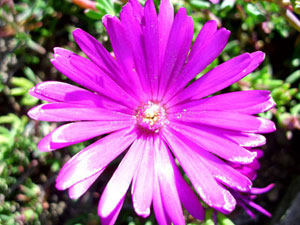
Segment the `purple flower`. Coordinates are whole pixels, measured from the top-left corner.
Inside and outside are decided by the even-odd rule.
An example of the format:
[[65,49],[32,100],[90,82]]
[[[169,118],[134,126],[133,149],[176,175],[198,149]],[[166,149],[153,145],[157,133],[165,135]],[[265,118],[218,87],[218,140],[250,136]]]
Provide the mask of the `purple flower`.
[[65,49],[54,48],[54,57],[51,61],[58,71],[86,89],[65,83],[52,81],[40,83],[30,91],[31,95],[51,103],[40,105],[30,110],[28,114],[32,118],[37,120],[59,122],[71,122],[57,128],[41,140],[37,147],[42,151],[48,152],[100,136],[99,140],[82,150],[64,165],[57,178],[56,187],[61,190],[69,190],[70,198],[78,198],[86,191],[112,161],[122,153],[127,152],[103,192],[99,203],[98,212],[103,224],[113,224],[119,213],[130,185],[133,205],[135,212],[142,217],[148,217],[152,205],[159,224],[185,224],[181,204],[197,219],[203,219],[204,211],[197,196],[183,178],[178,167],[182,167],[200,198],[210,206],[224,213],[230,213],[235,207],[236,201],[228,188],[242,192],[248,192],[252,184],[251,180],[238,170],[231,166],[228,162],[239,165],[250,164],[255,160],[257,154],[247,149],[265,144],[265,138],[259,134],[275,131],[273,122],[253,115],[270,109],[274,104],[269,92],[257,90],[236,92],[208,97],[239,80],[257,68],[264,58],[263,52],[244,53],[216,67],[189,85],[190,81],[213,61],[223,50],[228,40],[230,32],[224,28],[218,29],[215,21],[210,21],[205,24],[192,46],[193,30],[193,21],[184,8],[179,9],[175,17],[172,5],[168,0],[162,0],[158,15],[152,0],[147,1],[144,8],[135,0],[131,0],[122,8],[120,19],[107,15],[102,19],[110,38],[115,58],[94,38],[79,28],[73,32],[74,39],[89,59],[80,56]]

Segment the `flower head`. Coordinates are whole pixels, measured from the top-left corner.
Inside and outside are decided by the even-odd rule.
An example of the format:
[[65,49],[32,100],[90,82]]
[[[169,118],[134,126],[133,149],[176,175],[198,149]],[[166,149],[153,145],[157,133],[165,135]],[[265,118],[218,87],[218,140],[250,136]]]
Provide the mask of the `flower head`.
[[161,0],[158,15],[152,0],[147,1],[144,8],[135,0],[129,0],[122,10],[119,18],[107,15],[102,20],[110,38],[115,58],[94,38],[79,28],[73,32],[74,39],[89,59],[85,58],[65,49],[55,47],[52,62],[56,69],[84,88],[60,82],[51,81],[40,83],[30,91],[31,95],[51,103],[39,105],[27,113],[31,118],[44,121],[71,122],[57,128],[41,140],[38,147],[41,151],[51,151],[107,134],[91,145],[83,149],[64,165],[57,178],[56,187],[61,190],[68,189],[71,198],[79,198],[102,173],[111,161],[126,151],[125,155],[102,193],[98,209],[103,224],[113,224],[119,214],[127,191],[131,185],[132,200],[134,209],[137,214],[144,217],[148,216],[152,205],[159,224],[185,224],[181,204],[197,219],[203,219],[204,211],[198,197],[183,178],[178,167],[182,167],[200,198],[210,206],[224,213],[230,213],[235,207],[236,201],[228,188],[242,192],[250,191],[252,180],[230,164],[241,165],[252,164],[258,154],[247,149],[265,144],[265,138],[259,134],[275,131],[273,122],[253,115],[267,110],[274,106],[269,92],[257,90],[236,92],[208,97],[239,80],[257,68],[264,58],[263,52],[245,53],[216,67],[189,85],[190,81],[213,61],[221,52],[227,43],[230,32],[223,28],[217,29],[216,21],[208,21],[203,27],[193,45],[193,21],[184,8],[179,9],[175,17],[172,5],[169,0]]

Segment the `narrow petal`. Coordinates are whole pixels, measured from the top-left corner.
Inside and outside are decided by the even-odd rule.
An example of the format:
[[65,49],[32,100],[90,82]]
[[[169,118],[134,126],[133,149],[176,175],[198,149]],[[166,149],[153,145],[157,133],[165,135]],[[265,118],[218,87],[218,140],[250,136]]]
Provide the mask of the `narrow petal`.
[[201,29],[192,47],[188,57],[188,61],[190,61],[201,48],[208,43],[209,43],[210,38],[214,35],[217,30],[217,23],[215,20],[211,20],[207,22],[206,22]]
[[109,163],[119,155],[133,142],[136,137],[135,132],[132,132],[132,128],[119,131],[113,133],[103,138],[91,145],[82,150],[70,159],[63,167],[60,171],[56,181],[56,188],[60,190],[64,190],[104,169]]
[[120,200],[120,201],[113,211],[106,217],[105,218],[101,217],[100,216],[101,222],[101,224],[104,225],[114,225],[120,212],[124,202],[125,196]]
[[[241,146],[246,147],[256,147],[264,145],[266,143],[266,139],[263,135],[252,133],[245,133],[230,131],[226,131],[225,133],[224,131],[224,136],[230,139]],[[223,129],[219,130],[222,131],[222,130]],[[257,159],[258,156],[256,156]],[[257,153],[255,154],[257,155]]]
[[168,216],[162,201],[162,196],[159,185],[158,177],[156,176],[154,176],[153,197],[153,206],[155,214],[156,220],[157,220],[159,225],[167,225],[171,224],[171,222]]
[[133,110],[106,97],[102,95],[96,94],[76,86],[61,82],[53,81],[45,81],[47,82],[42,82],[38,84],[34,87],[29,90],[29,94],[32,96],[48,102],[63,102],[73,104],[86,105],[100,107],[111,110],[132,114]]
[[51,102],[64,102],[84,105],[101,106],[102,106],[102,98],[98,95],[84,89],[66,83],[54,81],[45,81],[47,82],[42,82],[38,84],[34,87],[30,89],[29,94],[39,99]]
[[117,121],[132,120],[132,116],[130,115],[119,112],[115,112],[113,111],[100,108],[81,105],[77,105],[65,103],[49,103],[47,104],[42,104],[35,107],[30,110],[28,114],[32,119],[44,121],[60,122],[67,121],[90,120],[111,121],[115,120]]
[[135,64],[135,69],[138,74],[141,84],[145,93],[149,96],[151,95],[151,88],[149,84],[149,80],[147,70],[147,63],[145,51],[144,36],[142,28],[142,22],[139,17],[135,13],[132,4],[126,4],[122,9],[120,16],[120,20],[125,29],[126,35],[131,45],[135,47],[131,49],[134,58]]
[[[184,124],[201,130],[207,129],[212,131],[211,132],[220,137],[222,137],[230,140],[242,147],[256,147],[264,145],[266,142],[266,138],[262,135],[253,133],[249,133],[224,129],[217,127],[206,126],[203,124],[198,124],[192,123],[194,124]],[[172,110],[168,110],[168,112],[172,113]],[[255,156],[258,157],[258,156],[259,155]]]
[[256,194],[254,195],[261,194],[268,192],[272,189],[274,188],[275,184],[269,184],[269,185],[263,188],[255,188],[253,187],[250,192],[252,194]]
[[193,33],[193,22],[192,18],[187,16],[185,8],[180,8],[176,15],[173,23],[165,53],[164,61],[161,69],[159,81],[160,85],[158,97],[160,101],[161,97],[162,98],[166,89],[169,85],[172,78],[178,75],[182,68],[185,62],[192,41]]
[[[256,155],[254,152],[252,156],[251,153],[253,153],[242,148],[238,148],[238,146],[232,145],[225,139],[219,139],[217,135],[212,138],[215,142],[211,142],[210,138],[205,138],[201,139],[200,132],[198,133],[191,131],[192,128],[189,127],[188,132],[185,128],[179,130],[177,126],[173,128],[182,135],[184,135],[186,139],[194,143],[195,148],[193,150],[200,156],[192,155],[201,159],[203,163],[215,178],[222,183],[237,190],[245,192],[245,191],[249,191],[252,186],[252,182],[248,178],[217,157],[208,152],[216,152],[218,156],[221,155],[221,156],[226,155],[221,151],[223,151],[230,155],[225,158],[231,158],[230,153],[232,153],[235,161],[242,163],[248,163],[253,161]],[[206,142],[210,144],[202,144]]]
[[108,76],[101,71],[94,63],[87,59],[83,57],[76,55],[75,53],[69,52],[69,55],[63,54],[64,55],[58,54],[62,51],[58,51],[58,48],[55,49],[54,59],[51,59],[52,64],[56,67],[56,69],[65,75],[70,79],[79,84],[91,90],[104,95],[108,97],[113,97],[112,99],[117,101],[129,107],[131,107],[137,103],[136,100],[127,93],[120,87]]
[[[117,61],[122,69],[123,73],[126,74],[126,79],[123,78],[124,82],[126,82],[129,88],[136,97],[141,97],[141,101],[146,97],[142,95],[145,93],[142,91],[142,87],[136,69],[133,52],[132,53],[133,46],[131,46],[130,42],[127,37],[125,29],[121,22],[115,17],[108,15],[103,17],[104,24],[106,24],[106,29],[109,35],[113,50],[116,57]],[[137,95],[138,92],[141,95]]]
[[[228,213],[232,211],[235,207],[236,202],[232,195],[228,191],[218,184],[210,172],[202,162],[201,158],[189,148],[193,146],[193,143],[187,140],[181,135],[174,130],[164,129],[163,135],[170,148],[171,148],[177,159],[191,181],[195,189],[202,199],[210,206],[224,213]],[[185,144],[188,143],[188,145]]]
[[132,187],[131,194],[132,192],[132,200],[135,211],[139,216],[146,217],[150,215],[150,208],[152,200],[153,188],[154,165],[154,151],[153,140],[152,138],[148,138],[145,144],[144,149],[139,149],[139,151],[143,151],[143,155],[140,164],[139,168],[134,169],[136,170],[135,174],[133,178]]
[[148,85],[150,85],[152,95],[158,91],[158,84],[159,62],[159,40],[158,19],[155,7],[153,0],[148,0],[145,4],[144,15],[145,13],[144,21],[145,19],[144,34],[144,41],[146,61],[147,67],[148,81]]
[[163,60],[165,56],[166,47],[167,45],[170,33],[174,19],[174,11],[173,6],[170,0],[162,0],[160,3],[158,19],[159,40],[159,68],[163,67],[162,66]]
[[66,124],[59,127],[50,133],[40,141],[38,145],[38,149],[43,152],[46,152],[54,150],[88,140],[95,137],[128,127],[133,126],[135,122],[133,121],[97,121],[79,122]]
[[98,214],[101,218],[105,218],[109,216],[113,212],[120,202],[124,197],[128,189],[133,177],[136,170],[139,166],[142,157],[143,149],[145,144],[143,139],[139,138],[132,145],[124,157],[108,183],[105,188],[99,202],[98,210]]
[[215,154],[222,158],[227,160],[233,162],[244,164],[252,163],[256,156],[256,153],[249,151],[235,143],[227,138],[220,132],[216,132],[215,129],[210,129],[209,127],[205,127],[199,126],[196,128],[187,125],[183,125],[179,123],[177,123],[172,126],[170,125],[173,129],[183,134],[184,135],[196,144],[203,149],[207,151]]
[[129,0],[129,4],[131,4],[133,11],[137,18],[141,21],[144,14],[143,12],[144,12],[143,8],[139,2],[138,0]]
[[105,49],[101,43],[92,36],[86,32],[81,29],[77,28],[72,32],[74,39],[84,53],[101,69],[104,73],[108,75],[112,78],[116,79],[121,76],[120,75],[120,70],[116,62],[109,52]]
[[274,123],[271,121],[260,117],[256,117],[244,114],[232,112],[220,111],[210,111],[192,112],[187,111],[179,113],[170,114],[168,119],[173,119],[181,121],[194,123],[199,124],[203,124],[215,127],[218,127],[231,130],[235,130],[245,132],[250,132],[265,133],[272,132],[276,130]]
[[242,113],[247,114],[255,114],[263,112],[268,110],[275,106],[275,103],[269,91],[267,90],[250,90],[248,91],[241,91],[222,94],[210,97],[203,99],[196,100],[174,106],[169,109],[168,108],[168,112],[172,112],[181,111],[184,109],[191,111],[229,111]]
[[98,92],[114,100],[116,100],[122,104],[131,106],[132,108],[132,105],[138,104],[136,100],[122,88],[119,86],[110,78],[100,70],[98,69],[96,65],[89,60],[83,57],[74,54],[69,57],[70,59],[70,63],[74,68],[75,71],[76,69],[77,74],[90,79],[90,81],[94,81],[98,86]]
[[158,177],[162,200],[165,209],[168,214],[168,216],[173,224],[185,224],[182,209],[181,204],[176,185],[174,170],[173,169],[169,158],[168,151],[167,147],[162,143],[158,139],[155,150],[155,172]]
[[249,53],[245,53],[241,55],[227,61],[216,67],[201,77],[190,85],[179,94],[173,98],[169,104],[171,105],[176,103],[181,102],[187,99],[198,99],[204,97],[208,95],[216,92],[226,87],[239,80],[244,76],[248,74],[246,69],[249,65],[251,61],[251,57]]
[[79,182],[70,187],[68,191],[69,197],[72,199],[77,199],[83,195],[87,190],[95,181],[100,175],[103,171],[100,171],[87,178],[86,179]]
[[172,166],[175,173],[175,177],[176,185],[180,199],[180,200],[187,211],[195,218],[199,220],[204,220],[205,213],[204,209],[201,204],[201,203],[194,192],[184,180],[181,175],[179,170],[176,165],[172,157],[169,152],[169,157],[172,163]]
[[166,102],[176,94],[177,94],[179,90],[183,89],[192,79],[204,69],[221,53],[225,46],[229,38],[230,32],[224,28],[221,28],[211,37],[208,43],[198,50],[198,51],[190,61],[185,65],[183,69],[178,76],[172,76],[172,87],[168,89],[164,101]]
[[272,217],[272,214],[259,205],[249,200],[248,202],[246,199],[247,204],[259,212],[265,215],[270,218]]
[[[218,66],[207,73],[197,80],[194,85],[188,88],[194,89],[194,91],[198,91],[193,97],[192,99],[199,99],[214,93],[227,87],[246,76],[257,68],[264,59],[264,53],[259,51],[250,54],[246,53],[236,57]],[[246,56],[251,57],[250,63],[243,70],[238,73],[239,69],[243,68],[245,64],[247,64],[248,60]],[[222,74],[222,76],[219,75]]]
[[99,91],[99,87],[97,83],[95,83],[96,77],[95,80],[91,80],[91,77],[86,77],[80,76],[80,75],[76,69],[70,64],[70,60],[71,55],[76,55],[76,54],[70,51],[63,49],[59,48],[55,48],[54,51],[54,58],[50,60],[51,62],[57,70],[63,74],[76,83],[90,90],[97,92]]

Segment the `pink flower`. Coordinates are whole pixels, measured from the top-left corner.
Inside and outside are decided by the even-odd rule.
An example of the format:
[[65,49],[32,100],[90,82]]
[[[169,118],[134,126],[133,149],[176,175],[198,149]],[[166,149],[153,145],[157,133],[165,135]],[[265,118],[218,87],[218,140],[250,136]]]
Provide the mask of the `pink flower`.
[[215,4],[219,3],[219,0],[208,0],[212,3]]
[[54,48],[54,57],[51,61],[58,70],[83,88],[60,82],[51,81],[40,83],[30,91],[31,95],[51,103],[39,105],[28,112],[31,118],[42,121],[71,122],[57,128],[41,140],[38,147],[43,152],[51,151],[103,135],[99,140],[82,150],[64,165],[57,178],[56,187],[61,190],[68,190],[71,198],[79,198],[102,173],[108,165],[112,161],[122,153],[127,152],[101,195],[98,211],[103,224],[113,224],[119,213],[130,185],[134,210],[139,216],[148,217],[152,203],[159,224],[185,224],[181,204],[197,219],[203,219],[204,211],[198,198],[183,178],[174,157],[178,160],[200,198],[210,206],[224,213],[229,213],[235,208],[236,200],[227,188],[243,192],[249,191],[252,183],[248,177],[231,166],[228,162],[242,165],[253,163],[257,153],[249,151],[246,147],[256,147],[265,144],[265,138],[257,133],[267,133],[276,130],[273,122],[253,115],[270,109],[274,104],[269,92],[257,90],[236,92],[206,97],[227,87],[245,76],[257,68],[264,58],[263,52],[244,53],[218,66],[189,85],[190,81],[214,60],[223,50],[228,40],[230,32],[224,28],[218,29],[215,21],[206,22],[192,46],[193,30],[193,21],[184,8],[179,9],[175,17],[172,5],[168,0],[162,0],[157,16],[153,0],[147,0],[144,8],[135,0],[131,0],[122,8],[120,19],[108,15],[104,17],[103,22],[109,35],[115,58],[94,38],[79,28],[72,33],[76,42],[89,59],[80,56],[65,49]]

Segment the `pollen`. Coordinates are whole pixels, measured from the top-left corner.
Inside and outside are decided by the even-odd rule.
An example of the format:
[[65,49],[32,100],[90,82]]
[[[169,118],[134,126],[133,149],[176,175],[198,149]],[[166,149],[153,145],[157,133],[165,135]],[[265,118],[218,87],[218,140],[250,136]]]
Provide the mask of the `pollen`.
[[138,108],[136,116],[138,126],[143,129],[147,131],[158,133],[163,126],[164,126],[167,121],[166,116],[166,112],[164,108],[159,104],[150,101]]

